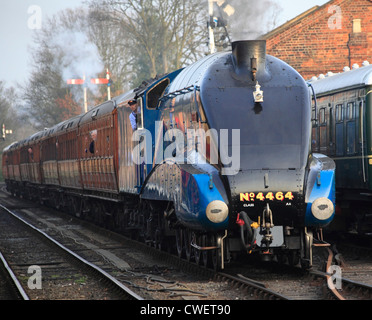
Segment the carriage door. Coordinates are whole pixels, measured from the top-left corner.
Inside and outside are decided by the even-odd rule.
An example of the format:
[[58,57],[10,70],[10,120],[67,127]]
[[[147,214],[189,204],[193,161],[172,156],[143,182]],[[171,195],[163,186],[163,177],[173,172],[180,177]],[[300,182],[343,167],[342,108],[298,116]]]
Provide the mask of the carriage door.
[[320,108],[319,111],[319,118],[318,122],[319,134],[319,149],[320,153],[327,154],[328,154],[328,150],[327,131],[326,110],[326,108]]
[[336,157],[344,156],[344,108],[342,104],[338,104],[337,106],[336,104],[336,119],[335,130],[336,150]]
[[355,155],[357,151],[356,146],[356,140],[357,142],[356,135],[356,107],[354,102],[349,102],[351,103],[347,103],[346,112],[346,132],[347,140],[346,138],[347,148],[347,155],[351,156]]
[[362,169],[361,171],[363,188],[368,188],[367,182],[368,180],[368,173],[367,171],[368,161],[365,156],[367,153],[367,147],[365,138],[366,136],[365,112],[365,101],[362,97],[362,99],[359,103],[359,105],[357,108],[358,112],[357,116],[358,124],[358,132],[360,151],[359,149],[358,153],[361,157],[361,161],[360,165]]
[[358,143],[357,134],[358,132],[357,127],[357,123],[356,119],[359,112],[359,107],[357,110],[355,102],[349,102],[346,106],[346,153],[349,160],[347,168],[349,176],[353,178],[349,182],[349,187],[356,188],[362,187],[360,186],[362,179],[361,175],[362,171],[361,161],[358,159],[357,154],[359,151],[357,148],[357,141]]
[[143,100],[138,97],[138,107],[136,120],[137,122],[137,129],[134,133],[135,137],[135,141],[137,141],[140,143],[133,149],[134,153],[133,155],[135,162],[136,168],[137,186],[138,190],[141,188],[143,183],[146,176],[146,162],[145,160],[148,140],[146,138],[146,130],[144,130],[144,125]]

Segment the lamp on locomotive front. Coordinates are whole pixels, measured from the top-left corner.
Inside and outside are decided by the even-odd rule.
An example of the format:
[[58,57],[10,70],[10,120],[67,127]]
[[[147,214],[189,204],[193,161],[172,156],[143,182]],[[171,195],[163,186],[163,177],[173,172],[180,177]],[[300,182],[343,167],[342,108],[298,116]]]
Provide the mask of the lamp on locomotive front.
[[333,204],[332,201],[325,197],[321,197],[321,198],[316,199],[313,203],[311,207],[311,211],[314,217],[320,221],[324,221],[330,219],[333,214],[335,209]]
[[263,98],[263,91],[260,89],[261,87],[258,82],[257,80],[256,85],[256,89],[253,93],[253,95],[255,103],[262,103],[264,101]]

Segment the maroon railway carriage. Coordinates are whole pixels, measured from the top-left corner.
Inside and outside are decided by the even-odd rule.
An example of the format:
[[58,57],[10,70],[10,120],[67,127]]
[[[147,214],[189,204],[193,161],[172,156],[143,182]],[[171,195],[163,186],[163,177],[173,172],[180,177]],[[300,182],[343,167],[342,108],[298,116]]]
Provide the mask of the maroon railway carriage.
[[131,225],[135,225],[140,221],[139,198],[140,189],[150,169],[144,164],[134,164],[132,152],[137,141],[132,141],[133,131],[129,118],[132,111],[128,104],[128,100],[137,99],[138,104],[137,121],[137,129],[154,126],[154,122],[159,113],[158,106],[159,99],[170,82],[180,71],[157,78],[137,88],[93,108],[86,113],[67,120],[33,135],[4,149],[2,167],[3,173],[8,190],[13,194],[40,201],[42,203],[66,210],[79,216],[84,215],[99,223],[108,221],[120,229],[128,226],[128,219]]
[[137,193],[136,167],[131,160],[132,142],[132,129],[129,121],[122,121],[128,117],[131,111],[127,103],[135,95],[132,91],[114,100],[108,101],[92,109],[86,113],[60,123],[53,127],[37,133],[26,139],[15,143],[4,149],[2,166],[3,174],[10,192],[31,199],[39,199],[44,203],[60,208],[67,208],[74,211],[78,215],[89,212],[93,219],[97,210],[97,218],[102,210],[110,215],[115,214],[119,209],[118,205],[124,201],[123,191],[128,195]]

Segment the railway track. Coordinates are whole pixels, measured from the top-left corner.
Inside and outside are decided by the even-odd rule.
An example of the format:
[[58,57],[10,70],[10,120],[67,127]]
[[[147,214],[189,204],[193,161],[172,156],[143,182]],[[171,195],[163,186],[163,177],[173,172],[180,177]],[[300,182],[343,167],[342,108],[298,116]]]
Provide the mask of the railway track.
[[[84,259],[61,244],[41,230],[19,217],[13,212],[4,206],[0,204],[0,209],[2,213],[0,227],[1,233],[0,245],[8,259],[7,268],[12,269],[18,280],[18,287],[21,286],[23,291],[28,293],[31,299],[40,299],[39,295],[48,291],[49,287],[55,285],[60,286],[60,296],[54,297],[56,299],[68,299],[69,287],[75,285],[79,287],[80,294],[80,298],[103,299],[110,299],[143,300],[140,296],[136,294],[102,269]],[[91,292],[98,293],[98,296],[93,296]],[[27,277],[25,274],[25,269],[27,269]],[[51,298],[46,295],[46,299]],[[67,292],[67,296],[63,295]]]
[[[157,250],[155,248],[149,247],[143,244],[137,244],[135,246],[131,240],[132,248],[140,246],[147,254],[154,255],[159,255],[163,257],[161,259],[166,260],[171,264],[187,272],[196,273],[200,273],[210,279],[214,279],[215,283],[228,283],[228,287],[232,281],[235,289],[240,291],[244,288],[243,296],[250,299],[268,299],[272,300],[287,299],[287,298],[251,280],[244,277],[236,277],[223,273],[215,273],[214,271],[205,269],[187,261],[180,260],[179,258]],[[178,283],[178,281],[173,281],[154,275],[155,276],[146,277],[146,288],[148,291],[150,286],[155,291],[169,292],[173,298],[179,296],[185,297],[190,296],[194,298],[203,297],[202,293],[197,291],[193,288],[189,288]],[[127,283],[133,287],[143,289],[144,284],[139,284],[133,281],[133,276],[128,279],[128,269],[126,273],[117,274],[117,281]],[[15,217],[33,229],[37,229],[21,218],[16,215]],[[138,276],[143,277],[142,273],[133,272],[129,271],[135,278]],[[54,243],[56,241],[42,231],[38,230],[41,233]],[[0,204],[0,208],[9,212],[11,211]],[[29,214],[33,214],[27,209],[22,209]],[[211,297],[206,294],[204,294],[205,297]],[[52,228],[51,223],[48,228]],[[74,236],[75,242],[76,240],[76,236]],[[156,287],[160,285],[160,289]],[[70,253],[71,251],[66,248]]]
[[[237,300],[249,299],[290,300],[317,300],[334,298],[328,294],[327,275],[318,273],[303,274],[298,269],[288,268],[284,271],[280,269],[276,271],[278,264],[266,270],[262,265],[254,266],[243,266],[244,272],[237,271],[218,273],[179,259],[179,258],[157,250],[144,244],[126,238],[82,221],[77,222],[69,216],[62,218],[54,213],[34,214],[35,205],[26,201],[22,203],[8,203],[9,207],[16,208],[32,220],[34,224],[40,224],[49,233],[62,239],[69,248],[68,242],[81,245],[74,250],[90,261],[91,251],[98,253],[104,261],[93,258],[106,272],[112,274],[120,283],[124,283],[140,296],[146,299],[165,300],[180,299]],[[120,262],[120,259],[110,259],[115,255],[119,256],[118,251],[126,251],[125,263]],[[142,261],[144,265],[138,267],[127,255]],[[83,230],[86,223],[92,231]],[[85,234],[84,240],[78,236]],[[87,238],[91,238],[91,242],[87,243]],[[163,261],[166,265],[155,261]],[[58,221],[62,219],[60,227]],[[110,242],[108,238],[115,241]],[[190,277],[190,281],[185,280]],[[251,276],[256,274],[260,276]]]
[[369,247],[361,247],[349,243],[339,245],[342,255],[337,253],[336,258],[339,262],[339,267],[332,270],[333,274],[327,274],[328,280],[333,282],[335,287],[333,294],[344,300],[368,300],[372,299],[372,249]]
[[[38,225],[50,234],[57,238],[67,246],[90,260],[96,260],[106,272],[113,274],[119,281],[128,285],[131,289],[147,299],[165,300],[180,299],[212,300],[275,299],[281,299],[282,297],[265,293],[257,288],[252,289],[250,282],[245,279],[222,275],[218,275],[212,270],[206,269],[167,253],[158,251],[154,248],[103,229],[91,224],[54,211],[49,213],[44,209],[39,210],[38,206],[22,199],[21,202],[14,203],[13,198],[2,200],[6,204],[33,224]],[[120,263],[119,258],[112,260],[110,256],[122,257],[117,250],[126,251],[123,258],[127,263]],[[91,251],[97,251],[104,261],[98,261],[98,257],[94,257]],[[139,265],[129,258],[136,258],[144,265]],[[235,285],[231,288],[230,281],[234,281]]]
[[280,300],[323,300],[327,298],[324,294],[326,283],[323,279],[316,279],[308,272],[303,270],[299,267],[272,261],[263,263],[259,261],[254,262],[250,261],[241,265],[225,270],[230,278],[233,278],[232,283],[239,281],[232,285],[244,287],[241,282],[248,282],[251,287],[246,289],[251,294],[259,296],[259,299]]
[[[252,287],[260,287],[252,290],[260,295],[269,297],[269,299],[292,300],[372,300],[372,266],[370,257],[364,260],[358,257],[354,261],[348,254],[346,261],[341,257],[334,258],[334,254],[330,248],[327,247],[318,249],[323,252],[322,256],[327,256],[324,267],[328,272],[317,270],[310,270],[307,274],[303,274],[299,271],[281,269],[277,274],[272,270],[269,277],[264,272],[263,276],[247,280],[252,282]],[[262,287],[268,288],[267,293]],[[333,264],[336,260],[339,264]]]
[[131,288],[136,293],[147,300],[187,300],[191,299],[202,300],[224,300],[242,298],[239,292],[235,292],[223,283],[212,281],[214,273],[210,270],[201,270],[195,275],[195,265],[185,264],[177,258],[164,252],[160,252],[151,247],[94,225],[90,223],[70,216],[70,215],[43,207],[24,199],[15,199],[6,194],[0,194],[0,202],[5,204],[30,223],[38,226],[51,236],[73,251],[78,253],[87,260],[99,266],[114,277],[120,282]]
[[[213,298],[208,292],[216,292],[215,287],[221,290],[220,294],[214,298],[219,300],[225,293],[226,299],[237,299],[233,294],[234,290],[239,292],[239,299],[255,299],[284,300],[289,298],[268,288],[265,286],[243,276],[235,276],[224,273],[215,273],[214,271],[206,269],[189,262],[183,260],[164,252],[160,252],[154,248],[129,240],[128,240],[132,249],[142,247],[144,254],[157,257],[173,266],[185,272],[193,274],[199,274],[200,283],[199,287],[192,287],[183,284],[179,279],[182,275],[176,275],[176,282],[168,277],[158,276],[155,274],[146,275],[142,272],[138,272],[130,270],[123,272],[116,272],[116,277],[119,281],[127,284],[140,292],[152,290],[169,294],[171,298],[184,297],[190,297],[194,299]],[[51,231],[54,225],[42,219],[38,221],[43,224],[47,224],[47,228]],[[82,239],[77,239],[76,235],[71,235],[75,242],[82,242]],[[23,209],[23,211],[32,216],[32,212],[28,209]],[[159,297],[168,299],[169,296],[164,295]],[[63,237],[68,237],[65,229]],[[71,228],[76,229],[72,223]],[[54,217],[53,222],[58,219]],[[80,249],[82,253],[86,250]],[[102,254],[103,249],[99,249]],[[113,248],[111,243],[109,247]],[[209,284],[210,290],[207,289]],[[225,288],[230,288],[230,291]],[[29,207],[27,205],[22,207]]]

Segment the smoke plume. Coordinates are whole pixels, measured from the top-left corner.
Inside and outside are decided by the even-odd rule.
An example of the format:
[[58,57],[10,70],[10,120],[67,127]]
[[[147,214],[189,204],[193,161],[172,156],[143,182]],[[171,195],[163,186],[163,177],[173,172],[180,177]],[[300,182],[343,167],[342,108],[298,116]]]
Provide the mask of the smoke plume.
[[220,0],[216,3],[223,3],[221,7],[229,5],[234,8],[234,14],[228,16],[227,13],[224,17],[228,22],[228,27],[230,30],[232,41],[245,40],[253,40],[273,29],[276,25],[278,17],[282,9],[274,0],[226,0],[224,1]]
[[[97,75],[104,70],[104,66],[102,62],[96,46],[90,41],[85,33],[79,31],[65,30],[65,31],[55,35],[52,40],[54,45],[62,50],[60,58],[62,63],[62,69],[63,79],[67,81],[67,79],[76,78],[82,79],[85,75],[86,79],[85,83],[90,87],[90,78],[97,78]],[[93,85],[89,88],[95,91],[98,87]]]

